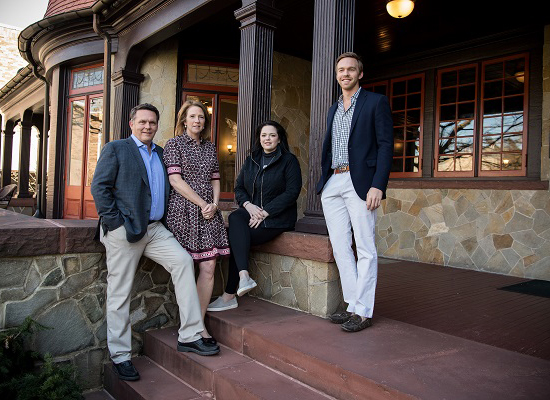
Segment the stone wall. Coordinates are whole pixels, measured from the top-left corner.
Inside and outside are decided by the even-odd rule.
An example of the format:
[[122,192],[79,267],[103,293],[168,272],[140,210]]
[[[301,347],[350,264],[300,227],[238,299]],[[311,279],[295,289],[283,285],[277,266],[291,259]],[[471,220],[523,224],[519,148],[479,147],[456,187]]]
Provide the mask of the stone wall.
[[543,76],[542,89],[543,93],[542,112],[542,135],[541,162],[541,180],[550,180],[550,112],[550,25],[546,25],[544,32],[543,59]]
[[[74,364],[80,376],[80,381],[85,388],[96,388],[102,385],[102,365],[108,358],[106,343],[105,297],[107,270],[103,253],[85,253],[51,255],[31,257],[0,257],[0,270],[3,278],[0,282],[0,329],[19,326],[28,315],[50,329],[38,332],[33,337],[29,347],[42,353],[50,352],[57,362],[67,360]],[[169,273],[160,266],[143,257],[135,277],[131,300],[132,348],[134,353],[139,353],[143,342],[143,333],[146,329],[178,325],[178,315],[174,292]]]
[[178,66],[177,63],[178,41],[172,38],[163,42],[158,46],[152,49],[145,54],[143,58],[140,72],[146,77],[140,86],[139,103],[149,102],[158,108],[160,113],[159,130],[155,137],[155,142],[164,148],[165,142],[174,136],[175,127],[177,70]]
[[386,198],[379,210],[376,231],[377,247],[380,256],[417,261],[523,277],[550,280],[550,195],[548,191],[468,190],[405,190],[389,189]]
[[20,56],[18,48],[18,36],[20,32],[20,29],[2,24],[0,24],[0,47],[2,50],[2,57],[0,57],[0,88],[2,87],[14,77],[19,69],[26,66],[29,63]]
[[302,218],[306,205],[307,180],[308,174],[310,108],[311,100],[311,62],[282,53],[274,52],[273,63],[272,103],[271,118],[279,122],[287,130],[290,149],[299,159],[302,175],[302,188],[298,203],[298,218]]

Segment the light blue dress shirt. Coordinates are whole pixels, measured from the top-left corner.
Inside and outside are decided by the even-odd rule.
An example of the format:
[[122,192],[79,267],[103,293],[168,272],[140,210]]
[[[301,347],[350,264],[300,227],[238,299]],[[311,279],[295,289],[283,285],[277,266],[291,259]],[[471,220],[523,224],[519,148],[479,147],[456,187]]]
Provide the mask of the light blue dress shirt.
[[162,162],[159,157],[157,152],[152,150],[157,146],[153,143],[151,145],[151,154],[148,153],[147,145],[143,143],[132,134],[131,136],[138,147],[147,171],[148,181],[152,199],[151,200],[150,220],[153,221],[161,220],[164,214],[164,205],[165,201],[164,197],[165,189],[165,182],[164,167]]

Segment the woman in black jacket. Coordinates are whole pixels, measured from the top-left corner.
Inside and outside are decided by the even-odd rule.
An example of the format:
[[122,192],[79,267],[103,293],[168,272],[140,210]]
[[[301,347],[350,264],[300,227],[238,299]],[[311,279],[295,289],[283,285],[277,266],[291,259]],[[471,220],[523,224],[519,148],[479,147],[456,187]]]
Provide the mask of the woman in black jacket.
[[207,311],[223,311],[238,307],[235,293],[240,297],[258,285],[248,274],[248,257],[251,246],[267,242],[286,231],[293,230],[297,217],[297,201],[302,185],[301,172],[298,160],[289,150],[286,131],[281,125],[273,121],[266,121],[257,127],[255,135],[255,143],[238,176],[235,188],[235,198],[240,207],[229,215],[229,239],[231,251],[228,280],[224,294],[208,306]]

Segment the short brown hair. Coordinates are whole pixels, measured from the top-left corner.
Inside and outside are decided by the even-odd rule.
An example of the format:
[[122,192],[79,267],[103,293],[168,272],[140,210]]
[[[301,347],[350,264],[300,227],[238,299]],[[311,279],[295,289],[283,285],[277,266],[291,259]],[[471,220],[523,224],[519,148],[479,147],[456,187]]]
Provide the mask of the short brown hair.
[[208,139],[210,135],[210,120],[208,111],[206,107],[202,102],[193,100],[186,100],[183,104],[178,112],[175,133],[176,136],[182,135],[185,131],[185,121],[189,108],[195,106],[201,108],[204,114],[205,118],[205,122],[203,131],[200,134],[201,139]]
[[134,119],[138,110],[146,110],[154,112],[157,118],[157,123],[159,120],[159,112],[157,108],[151,104],[147,103],[142,103],[132,108],[130,112],[130,120],[134,120]]
[[363,63],[361,57],[357,54],[353,52],[345,52],[340,55],[337,59],[335,65],[335,71],[337,68],[337,66],[340,61],[344,58],[353,58],[357,60],[359,73],[363,72]]

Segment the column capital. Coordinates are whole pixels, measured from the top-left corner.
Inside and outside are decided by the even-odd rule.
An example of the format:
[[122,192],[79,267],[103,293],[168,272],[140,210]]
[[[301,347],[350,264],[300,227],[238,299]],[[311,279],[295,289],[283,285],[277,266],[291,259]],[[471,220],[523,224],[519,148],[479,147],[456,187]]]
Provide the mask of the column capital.
[[253,24],[263,25],[272,29],[276,29],[276,24],[281,18],[283,14],[282,10],[277,9],[270,5],[260,1],[247,2],[243,0],[243,7],[242,7],[234,12],[235,17],[241,24],[241,29]]
[[112,74],[112,80],[115,87],[120,85],[124,83],[138,86],[145,78],[143,74],[134,72],[129,70],[120,69]]

